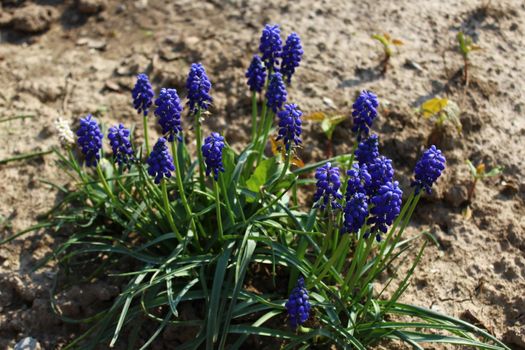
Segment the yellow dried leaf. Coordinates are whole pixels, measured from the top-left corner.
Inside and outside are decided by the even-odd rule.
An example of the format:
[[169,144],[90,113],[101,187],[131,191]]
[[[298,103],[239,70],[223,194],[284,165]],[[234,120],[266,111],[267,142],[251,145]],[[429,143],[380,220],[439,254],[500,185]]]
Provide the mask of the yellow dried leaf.
[[272,153],[274,155],[280,154],[282,149],[283,149],[283,145],[282,140],[276,141],[275,138],[271,137],[270,136],[270,140]]
[[403,41],[402,41],[399,39],[394,39],[393,38],[392,43],[397,46],[401,46],[404,45]]
[[305,166],[305,164],[298,156],[294,156],[292,160],[291,159],[291,163],[295,166],[300,168]]
[[318,111],[319,112],[314,112],[309,114],[305,116],[303,116],[303,120],[319,122],[322,122],[327,116],[324,112]]
[[443,111],[443,110],[448,104],[449,100],[445,98],[434,98],[424,102],[421,106],[421,112],[424,118],[429,118]]

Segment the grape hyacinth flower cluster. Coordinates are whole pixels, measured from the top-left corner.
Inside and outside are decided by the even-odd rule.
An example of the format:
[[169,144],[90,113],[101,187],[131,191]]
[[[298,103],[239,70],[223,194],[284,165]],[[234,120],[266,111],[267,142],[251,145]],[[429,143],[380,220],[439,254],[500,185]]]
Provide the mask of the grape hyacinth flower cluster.
[[370,211],[372,215],[367,224],[373,224],[372,228],[372,232],[378,232],[376,235],[376,240],[380,242],[381,238],[379,232],[386,233],[389,225],[391,225],[400,213],[402,201],[402,190],[399,188],[397,181],[392,182],[388,182],[381,186],[376,195],[371,198],[370,201],[373,206]]
[[302,48],[300,37],[295,33],[291,33],[288,37],[285,44],[283,48],[282,56],[281,69],[280,71],[283,75],[288,83],[291,83],[291,79],[296,69],[299,65],[302,58],[304,52]]
[[132,146],[130,140],[130,130],[124,127],[122,123],[118,125],[110,128],[108,132],[108,139],[110,140],[110,144],[112,148],[114,157],[120,166],[129,166],[134,159]]
[[278,25],[271,25],[267,24],[263,30],[260,40],[259,50],[262,55],[262,59],[265,63],[266,67],[269,71],[271,70],[276,71],[275,65],[278,58],[281,57],[282,51],[282,40],[280,36],[280,29]]
[[379,157],[379,152],[378,137],[375,133],[366,139],[360,142],[355,152],[355,157],[357,161],[358,161],[360,165],[366,165],[372,163],[375,159]]
[[416,193],[419,193],[423,189],[429,194],[432,192],[431,187],[438,179],[445,168],[446,160],[442,152],[433,145],[429,149],[425,151],[420,159],[417,163],[415,169],[415,180],[411,183],[415,188]]
[[388,158],[383,156],[379,156],[367,165],[367,171],[370,176],[370,182],[366,188],[367,194],[371,197],[376,194],[382,185],[389,182],[393,181],[394,174],[394,170],[392,166],[392,161]]
[[343,232],[353,233],[357,233],[364,224],[369,213],[368,204],[368,198],[366,194],[366,189],[369,185],[371,181],[371,177],[367,170],[366,165],[353,164],[352,168],[347,171],[348,181],[347,179],[346,202],[344,210]]
[[147,116],[154,97],[154,92],[151,85],[147,75],[142,73],[137,76],[137,81],[132,91],[133,104],[138,113],[143,113],[144,116]]
[[330,161],[316,170],[315,178],[317,179],[316,187],[317,187],[313,200],[320,209],[324,210],[329,204],[331,209],[340,209],[341,205],[337,202],[342,198],[342,194],[338,191],[341,185],[339,169],[338,167],[332,167]]
[[297,282],[296,286],[292,290],[288,300],[285,305],[289,316],[289,321],[291,328],[296,329],[300,325],[304,324],[308,320],[309,316],[311,305],[309,301],[309,297],[308,292],[305,287],[304,279],[300,277]]
[[148,174],[156,179],[154,179],[155,184],[159,184],[163,178],[169,178],[173,175],[171,173],[175,170],[175,166],[171,155],[168,150],[167,144],[167,140],[161,136],[158,140],[149,156],[147,160],[148,167]]
[[266,94],[267,104],[268,108],[272,110],[275,113],[282,108],[283,104],[287,101],[287,92],[281,74],[277,72],[273,74],[270,78],[269,85]]
[[247,83],[250,88],[250,91],[257,92],[261,92],[264,86],[266,80],[266,76],[267,76],[264,64],[260,57],[258,55],[254,55],[250,65],[245,75],[247,79]]
[[302,142],[300,138],[302,131],[302,125],[301,118],[303,114],[299,109],[296,104],[287,104],[283,110],[278,113],[279,123],[279,127],[278,136],[276,139],[277,141],[282,139],[284,144],[287,151],[290,149],[292,142],[296,145],[300,144]]
[[186,87],[188,91],[188,103],[191,114],[195,114],[199,110],[207,110],[212,101],[212,98],[209,93],[211,88],[211,83],[202,64],[198,63],[193,63],[190,70],[186,83]]
[[100,159],[100,153],[102,146],[102,141],[103,135],[97,122],[92,116],[91,114],[90,114],[80,120],[80,126],[77,132],[78,139],[77,143],[81,150],[85,158],[85,162],[87,166],[97,166],[98,162]]
[[159,97],[154,101],[157,107],[153,113],[160,119],[158,121],[162,129],[162,133],[166,136],[169,142],[173,142],[176,136],[179,141],[182,141],[181,113],[183,108],[181,104],[180,99],[175,89],[166,89],[164,88],[160,90]]
[[353,108],[352,114],[354,123],[352,131],[356,133],[358,140],[361,140],[362,136],[368,136],[369,132],[369,129],[372,125],[373,121],[377,116],[377,108],[379,105],[378,99],[376,95],[370,91],[363,90],[358,97],[352,106]]
[[218,133],[215,132],[206,138],[202,147],[202,153],[204,157],[206,165],[206,176],[208,176],[212,173],[215,180],[219,180],[218,179],[219,172],[224,172],[224,169],[222,159],[222,152],[225,145],[224,138]]

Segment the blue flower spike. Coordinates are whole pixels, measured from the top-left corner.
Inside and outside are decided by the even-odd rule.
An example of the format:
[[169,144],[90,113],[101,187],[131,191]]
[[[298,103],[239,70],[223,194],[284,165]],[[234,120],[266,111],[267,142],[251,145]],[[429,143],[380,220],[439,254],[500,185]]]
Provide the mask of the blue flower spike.
[[258,55],[254,55],[250,65],[245,74],[250,91],[255,92],[261,92],[264,86],[266,79],[267,74],[264,63]]
[[282,108],[287,99],[287,92],[281,74],[277,72],[271,75],[268,87],[266,94],[267,105],[269,109],[276,113]]
[[186,83],[186,87],[188,91],[188,103],[191,114],[195,114],[198,110],[205,111],[207,110],[212,102],[212,98],[209,94],[212,86],[204,67],[201,63],[193,63],[190,70]]
[[130,130],[124,127],[123,124],[119,124],[108,129],[108,138],[113,151],[114,158],[120,166],[129,167],[134,160],[133,151],[132,146],[130,140]]
[[282,57],[281,67],[280,71],[285,78],[288,84],[290,84],[292,76],[299,65],[301,60],[304,53],[301,43],[300,37],[295,33],[289,35],[283,48]]
[[213,173],[214,180],[218,181],[219,172],[224,172],[225,170],[223,166],[222,157],[223,149],[225,146],[224,139],[225,138],[218,133],[214,132],[204,140],[204,144],[202,147],[202,152],[206,165],[206,177]]
[[354,103],[352,107],[353,107],[352,115],[354,124],[351,130],[356,133],[359,142],[363,136],[367,137],[369,133],[369,129],[372,125],[373,121],[377,116],[377,108],[379,104],[377,96],[371,91],[363,90],[358,97]]
[[81,150],[85,158],[85,162],[86,166],[97,166],[98,162],[100,159],[100,152],[102,148],[102,143],[103,135],[97,122],[92,116],[91,114],[90,114],[80,120],[80,126],[77,132],[78,139],[77,143]]
[[166,137],[169,142],[173,142],[176,137],[180,142],[182,139],[181,113],[183,109],[178,95],[176,89],[167,89],[163,88],[160,92],[159,96],[155,101],[156,108],[154,114],[159,118],[158,121],[162,129],[162,132]]
[[280,36],[280,29],[278,25],[271,25],[267,24],[263,30],[260,40],[259,50],[262,55],[262,59],[265,63],[266,67],[269,71],[276,71],[275,66],[277,62],[277,59],[281,57],[282,53],[282,40]]
[[371,164],[374,160],[380,156],[379,150],[379,146],[378,137],[375,133],[366,139],[360,142],[355,152],[355,156],[360,165],[364,165]]
[[135,85],[132,91],[133,104],[138,113],[143,113],[144,117],[148,115],[149,109],[152,104],[154,93],[150,82],[147,75],[142,73],[137,76],[137,80]]
[[370,187],[372,178],[369,173],[366,165],[353,164],[352,168],[347,171],[348,181],[347,179],[346,199],[349,200],[354,194],[358,193],[362,193],[366,194],[366,189]]
[[289,150],[293,142],[296,146],[302,142],[300,137],[302,132],[302,123],[301,118],[303,114],[300,110],[296,104],[287,104],[283,110],[278,112],[279,124],[279,129],[278,134],[277,141],[282,139],[287,151]]
[[376,195],[369,200],[373,207],[370,209],[371,217],[368,221],[368,224],[373,224],[371,231],[376,233],[376,240],[381,241],[381,233],[386,233],[389,225],[391,225],[400,213],[402,201],[402,190],[399,188],[398,181],[388,182],[382,185]]
[[330,162],[328,162],[316,170],[315,178],[317,179],[316,185],[317,189],[313,199],[317,206],[323,211],[329,204],[332,209],[340,209],[341,205],[337,201],[342,199],[342,195],[339,191],[341,185],[339,169],[338,167],[333,167]]
[[307,289],[306,289],[303,277],[300,277],[297,282],[296,286],[292,290],[288,300],[285,305],[289,316],[289,321],[291,328],[296,329],[300,325],[304,324],[308,320],[310,312],[311,306]]
[[420,159],[417,163],[414,171],[415,175],[415,179],[412,183],[416,190],[418,194],[422,189],[429,194],[432,192],[431,187],[441,175],[446,165],[446,159],[440,150],[433,145],[425,151]]
[[379,191],[380,187],[386,183],[393,181],[394,174],[394,170],[392,166],[392,161],[388,157],[380,156],[367,166],[367,170],[370,176],[370,183],[366,187],[366,191],[369,197],[373,196]]
[[159,184],[163,178],[169,178],[173,175],[171,173],[175,170],[175,166],[171,155],[168,150],[167,141],[164,137],[160,137],[154,147],[147,160],[148,167],[148,174],[156,179],[153,181],[157,184]]
[[357,233],[364,224],[369,212],[368,204],[366,194],[361,192],[357,192],[348,199],[345,206],[344,210],[344,214],[343,231],[349,233]]

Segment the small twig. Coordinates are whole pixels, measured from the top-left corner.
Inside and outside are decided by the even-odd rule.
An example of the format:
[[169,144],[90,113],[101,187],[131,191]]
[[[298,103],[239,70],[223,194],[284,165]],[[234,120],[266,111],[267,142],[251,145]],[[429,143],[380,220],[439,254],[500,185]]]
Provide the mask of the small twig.
[[66,75],[65,80],[65,90],[64,97],[62,103],[62,114],[65,115],[67,108],[67,104],[69,99],[70,91],[69,87],[70,87],[69,81],[72,76],[71,72],[70,72]]
[[53,152],[52,150],[46,150],[48,151],[43,151],[28,153],[23,154],[9,158],[1,160],[0,159],[0,164],[5,164],[9,162],[23,160],[37,157],[41,156],[46,155]]
[[18,116],[9,117],[2,119],[0,119],[0,123],[9,121],[18,119],[35,118],[35,115],[16,115]]

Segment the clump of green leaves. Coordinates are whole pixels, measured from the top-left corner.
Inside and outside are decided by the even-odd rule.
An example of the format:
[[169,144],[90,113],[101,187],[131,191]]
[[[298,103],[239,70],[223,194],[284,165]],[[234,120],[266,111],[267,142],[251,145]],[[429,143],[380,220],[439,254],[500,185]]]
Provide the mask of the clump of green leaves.
[[314,122],[319,123],[322,130],[325,134],[327,138],[328,142],[328,146],[326,151],[326,155],[329,159],[333,154],[333,134],[337,126],[347,119],[345,115],[337,113],[330,113],[326,112],[318,111],[305,116],[304,119],[310,121]]
[[457,33],[458,50],[462,56],[464,64],[463,71],[463,81],[466,86],[468,83],[468,74],[470,62],[469,57],[470,52],[481,49],[480,47],[474,44],[472,38],[462,32]]
[[439,128],[445,127],[448,125],[452,125],[455,129],[459,136],[462,131],[462,125],[459,117],[461,113],[459,106],[453,101],[449,99],[436,97],[428,100],[422,103],[419,109],[419,113],[426,119],[433,119],[435,124]]
[[488,178],[498,176],[503,172],[503,168],[499,166],[494,167],[488,171],[487,171],[484,163],[480,163],[476,166],[468,159],[466,162],[469,168],[470,173],[472,178],[472,182],[468,192],[468,201],[471,202],[475,191],[476,185],[478,181],[482,181]]
[[372,38],[378,41],[383,46],[384,56],[381,62],[382,70],[382,74],[386,74],[390,60],[393,55],[393,46],[400,46],[404,43],[399,39],[392,38],[389,34],[385,33],[383,34],[372,34]]

